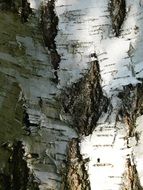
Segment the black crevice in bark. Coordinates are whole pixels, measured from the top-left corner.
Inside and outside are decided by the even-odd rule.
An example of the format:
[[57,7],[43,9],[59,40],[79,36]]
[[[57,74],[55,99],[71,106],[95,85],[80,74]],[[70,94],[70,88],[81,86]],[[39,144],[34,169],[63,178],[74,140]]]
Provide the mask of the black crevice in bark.
[[112,23],[112,27],[116,37],[119,37],[120,35],[122,26],[126,16],[126,0],[111,0],[109,4],[109,9]]
[[52,64],[55,71],[54,73],[55,77],[55,82],[58,82],[58,76],[57,71],[59,68],[59,64],[61,60],[60,56],[57,51],[56,47],[55,38],[57,34],[58,30],[58,28],[57,28],[59,20],[58,17],[55,12],[55,0],[51,0],[46,3],[46,5],[43,5],[42,8],[41,20],[43,35],[44,42],[46,47],[48,47],[49,51],[50,51],[51,63]]
[[35,179],[33,174],[31,172],[27,165],[27,163],[24,157],[25,150],[21,141],[15,141],[13,145],[11,151],[11,155],[9,159],[9,165],[7,169],[7,173],[0,173],[0,186],[1,190],[28,190],[26,189],[33,190],[39,190],[39,185]]
[[136,112],[138,116],[141,115],[143,115],[143,102],[142,104],[143,100],[143,80],[142,83],[138,84],[137,87],[137,92],[136,105],[137,109],[136,107]]
[[81,78],[78,82],[74,83],[71,87],[66,88],[61,96],[62,105],[64,113],[66,114],[70,114],[72,116],[73,122],[73,126],[79,134],[82,134],[87,135],[91,134],[95,127],[96,127],[96,123],[102,113],[107,111],[107,109],[109,102],[107,98],[103,95],[102,89],[100,83],[100,72],[99,68],[98,61],[94,61],[91,63],[91,67],[87,74]]
[[79,146],[79,140],[77,138],[73,138],[69,143],[69,147],[68,154],[65,179],[65,183],[64,190],[79,190],[77,189],[84,190],[90,190],[90,184],[88,178],[87,172],[85,166],[85,160],[84,162],[80,153]]
[[37,127],[40,126],[36,123],[34,123],[30,122],[29,117],[29,116],[26,110],[24,110],[23,113],[23,120],[24,130],[26,131],[26,135],[29,135],[27,136],[31,135],[31,131],[30,127],[35,126],[33,127]]
[[26,189],[26,188],[28,181],[28,170],[26,162],[23,159],[23,157],[24,151],[22,147],[22,143],[20,141],[15,144],[14,145],[14,149],[12,155],[10,159],[10,164],[12,176],[12,189],[18,190],[19,189],[22,187]]

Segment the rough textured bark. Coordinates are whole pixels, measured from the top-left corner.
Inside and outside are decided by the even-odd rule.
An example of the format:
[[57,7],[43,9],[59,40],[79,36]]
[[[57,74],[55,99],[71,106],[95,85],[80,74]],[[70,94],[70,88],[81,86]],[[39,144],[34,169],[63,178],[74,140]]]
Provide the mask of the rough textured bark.
[[85,162],[83,160],[81,155],[80,154],[79,144],[78,139],[73,138],[70,142],[69,145],[68,155],[67,162],[67,167],[66,171],[67,175],[65,178],[65,185],[64,189],[75,190],[85,189],[86,190],[90,190],[90,186],[86,169],[85,168]]
[[142,144],[143,140],[143,131],[142,127],[143,117],[143,72],[142,59],[143,5],[141,0],[95,0],[67,0],[0,0],[0,7],[0,121],[0,189],[5,190],[88,190],[139,190],[143,189],[143,172],[142,168],[143,154]]
[[100,73],[98,63],[98,61],[96,61],[91,63],[91,65],[90,69],[85,76],[81,78],[78,82],[73,84],[70,88],[66,88],[61,96],[62,107],[65,114],[69,114],[72,116],[72,120],[73,126],[78,133],[79,134],[83,134],[88,135],[92,133],[101,114],[102,113],[107,111],[108,104],[108,100],[103,94],[100,84]]

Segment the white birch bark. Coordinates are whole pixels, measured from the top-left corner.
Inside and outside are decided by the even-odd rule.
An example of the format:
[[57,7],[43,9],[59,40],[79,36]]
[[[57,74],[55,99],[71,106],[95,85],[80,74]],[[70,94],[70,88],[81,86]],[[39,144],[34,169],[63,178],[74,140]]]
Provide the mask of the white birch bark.
[[[45,190],[51,189],[58,190],[64,188],[63,172],[66,165],[64,162],[67,158],[67,148],[69,143],[72,138],[78,138],[79,142],[80,150],[83,160],[89,160],[85,164],[90,184],[91,190],[118,190],[122,189],[137,190],[133,177],[135,172],[132,168],[135,166],[139,180],[139,186],[143,187],[143,173],[142,164],[143,160],[142,139],[142,115],[138,113],[135,119],[136,129],[134,129],[134,133],[130,135],[131,122],[129,121],[130,117],[122,117],[121,111],[126,109],[126,98],[121,96],[131,84],[133,89],[126,93],[128,95],[130,110],[134,111],[137,107],[136,100],[138,98],[137,89],[138,84],[142,83],[143,73],[142,58],[143,2],[140,0],[126,0],[125,15],[122,19],[122,23],[117,32],[118,18],[120,15],[120,1],[113,1],[115,6],[111,12],[111,1],[105,0],[56,0],[54,10],[59,19],[57,35],[55,39],[56,49],[61,58],[57,73],[59,82],[57,84],[53,83],[54,73],[50,58],[50,50],[44,45],[42,33],[39,27],[41,3],[45,4],[51,1],[29,0],[30,5],[36,15],[30,17],[28,22],[23,24],[18,20],[18,16],[9,12],[4,12],[0,13],[1,26],[0,75],[0,85],[1,89],[0,100],[0,105],[1,115],[0,120],[3,127],[1,129],[1,145],[7,141],[9,147],[12,142],[16,139],[22,141],[25,149],[25,159],[30,170],[40,184],[38,189]],[[66,87],[71,87],[73,83],[77,83],[88,71],[94,61],[99,64],[101,80],[100,83],[104,96],[108,98],[109,102],[107,113],[103,112],[100,116],[91,134],[87,136],[78,134],[71,123],[72,119],[62,111],[57,98]],[[6,166],[8,155],[7,150],[0,149],[1,174]],[[28,116],[28,126],[22,124],[22,109],[24,109]],[[24,131],[23,126],[30,134],[25,135]],[[72,190],[76,190],[75,185],[74,183]],[[138,139],[135,134],[140,134]],[[80,186],[76,189],[82,190]],[[34,155],[39,155],[35,158],[34,159]],[[76,159],[72,159],[73,163]]]
[[[65,73],[69,73],[67,82],[71,83],[81,76],[78,74],[85,71],[83,70],[88,69],[91,59],[91,54],[96,53],[100,68],[101,80],[101,85],[104,93],[110,100],[111,107],[109,108],[107,113],[103,113],[99,119],[95,129],[92,134],[86,137],[82,136],[80,145],[83,158],[89,158],[89,162],[87,165],[87,169],[92,190],[122,189],[124,186],[124,181],[123,176],[127,169],[126,165],[128,157],[131,159],[132,165],[136,164],[138,173],[140,179],[141,185],[143,185],[141,164],[143,159],[142,156],[142,150],[136,146],[136,142],[135,137],[130,138],[128,134],[129,130],[126,122],[121,121],[116,119],[119,117],[119,111],[123,105],[122,99],[118,98],[119,92],[123,91],[124,87],[130,84],[135,86],[141,81],[137,79],[143,77],[142,68],[142,46],[143,46],[141,37],[143,28],[142,21],[143,8],[142,7],[142,1],[131,1],[126,0],[126,14],[121,29],[120,35],[117,38],[112,28],[112,20],[109,7],[110,6],[110,2],[106,0],[95,1],[89,0],[90,1],[75,0],[71,1],[59,0],[56,3],[56,9],[59,19],[59,31],[56,39],[58,50],[62,57],[60,65],[59,75],[61,80],[60,85],[65,85]],[[113,13],[117,16],[119,10],[118,1],[115,1],[115,6]],[[66,67],[66,71],[61,70]]]

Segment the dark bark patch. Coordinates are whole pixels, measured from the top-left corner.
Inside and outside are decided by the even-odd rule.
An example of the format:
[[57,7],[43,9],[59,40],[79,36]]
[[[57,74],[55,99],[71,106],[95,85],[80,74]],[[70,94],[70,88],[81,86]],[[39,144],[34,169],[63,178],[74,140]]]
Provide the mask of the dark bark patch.
[[0,0],[0,10],[6,10],[17,11],[17,9],[16,4],[14,0]]
[[24,157],[25,151],[23,145],[21,141],[15,141],[13,145],[12,144],[11,155],[9,158],[9,162],[7,168],[5,169],[6,171],[0,173],[0,189],[5,190],[28,190],[26,189],[33,190],[39,190],[39,185],[34,176],[30,170],[27,165],[26,158]]
[[77,132],[80,134],[88,135],[91,134],[94,129],[99,118],[102,113],[102,112],[106,112],[108,105],[108,100],[103,94],[102,89],[100,85],[100,73],[99,68],[98,61],[95,61],[91,63],[91,67],[87,74],[76,83],[73,84],[70,88],[66,88],[61,96],[61,99],[64,112],[71,115],[73,119],[73,125]]
[[26,0],[22,0],[22,4],[21,17],[21,21],[24,23],[28,21],[28,18],[31,13],[32,15],[32,9],[30,7],[30,3]]
[[90,186],[86,169],[85,168],[85,164],[80,153],[79,148],[79,143],[78,139],[74,138],[70,141],[69,146],[68,154],[67,169],[66,181],[65,188],[63,189],[68,190],[89,190],[91,189]]
[[16,0],[18,1],[12,0],[0,0],[0,10],[7,11],[11,11],[20,15],[21,21],[23,23],[27,22],[30,14],[32,14],[32,9],[30,7],[30,2],[29,4],[28,0]]
[[119,37],[120,35],[121,30],[123,23],[125,19],[126,13],[126,0],[111,0],[109,5],[109,9],[112,22],[112,27],[116,37]]
[[0,189],[3,190],[11,190],[9,189],[11,185],[10,184],[10,176],[3,173],[0,173]]
[[130,158],[127,158],[127,162],[126,163],[127,169],[124,175],[124,184],[122,190],[143,190],[143,188],[141,186],[137,171],[135,164],[132,163]]
[[59,21],[57,16],[55,12],[55,0],[51,0],[46,3],[46,5],[43,5],[41,9],[42,9],[41,18],[41,23],[42,27],[43,35],[44,42],[46,47],[48,47],[49,51],[50,51],[51,63],[52,64],[55,71],[54,73],[55,75],[55,81],[58,82],[58,76],[57,71],[59,68],[59,64],[61,60],[60,56],[57,51],[56,48],[55,38],[57,34],[58,30],[57,26]]
[[140,84],[140,83],[135,86],[134,86],[130,84],[124,87],[123,91],[118,94],[118,96],[121,100],[122,101],[122,105],[120,110],[119,113],[120,117],[123,118],[124,122],[125,122],[129,132],[128,136],[131,137],[136,136],[137,140],[139,136],[139,135],[135,133],[136,123],[136,118],[141,115],[143,115],[143,103],[142,105],[143,99],[143,84]]

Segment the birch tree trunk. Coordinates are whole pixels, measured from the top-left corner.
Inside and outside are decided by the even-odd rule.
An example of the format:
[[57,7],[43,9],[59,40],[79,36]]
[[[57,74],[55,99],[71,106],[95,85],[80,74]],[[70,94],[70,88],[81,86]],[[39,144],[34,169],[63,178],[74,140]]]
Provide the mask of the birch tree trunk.
[[143,23],[143,4],[142,0],[73,0],[12,0],[8,1],[0,0],[0,121],[0,190],[99,190],[143,190],[143,141],[143,130],[142,126],[143,120],[143,64],[142,51],[143,45],[142,41]]

